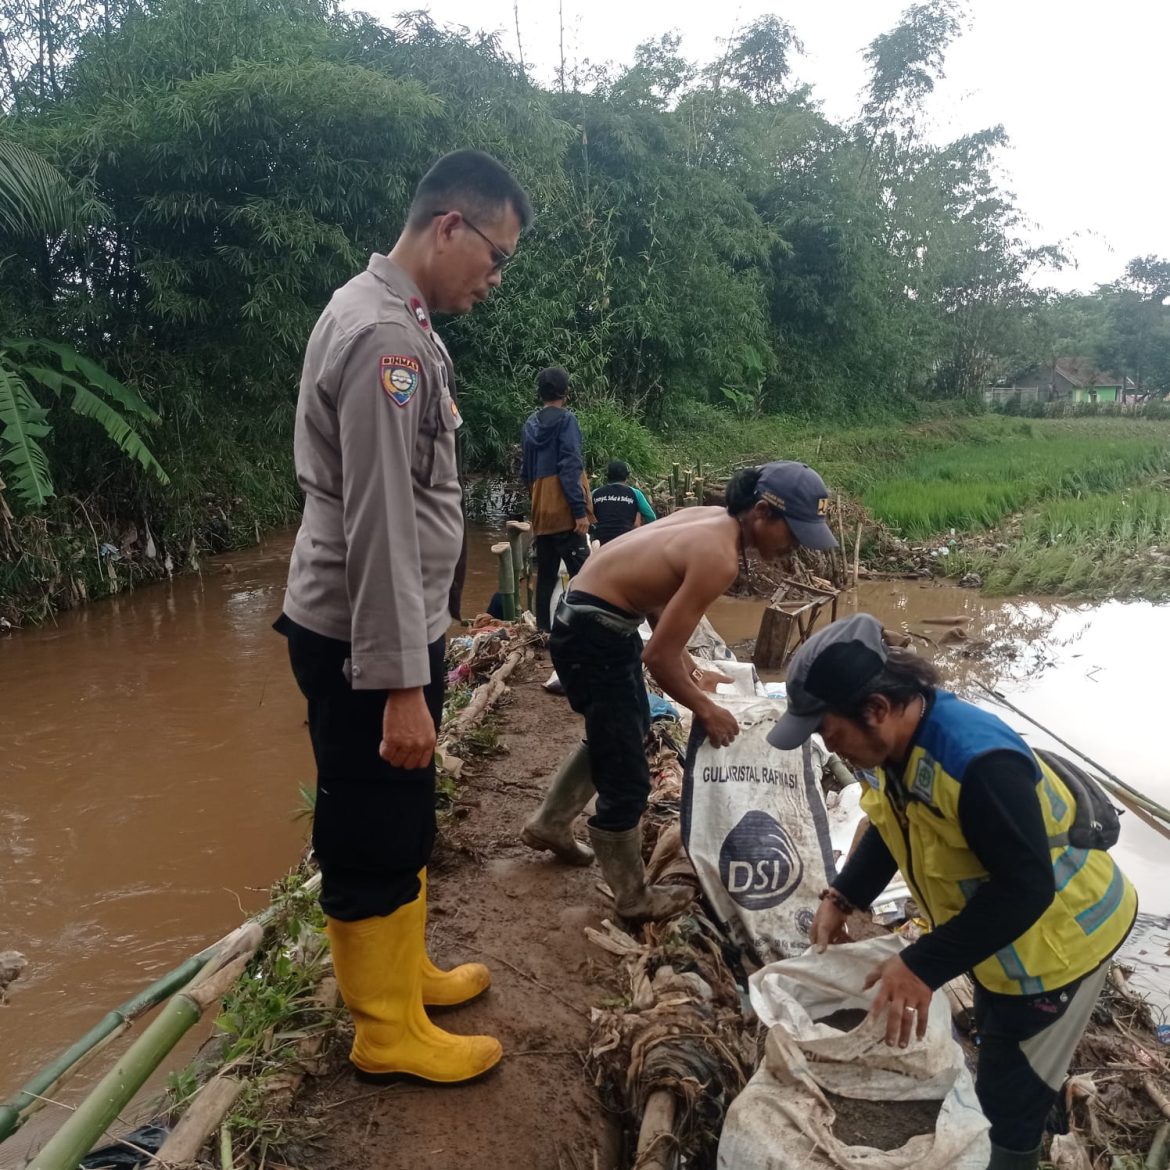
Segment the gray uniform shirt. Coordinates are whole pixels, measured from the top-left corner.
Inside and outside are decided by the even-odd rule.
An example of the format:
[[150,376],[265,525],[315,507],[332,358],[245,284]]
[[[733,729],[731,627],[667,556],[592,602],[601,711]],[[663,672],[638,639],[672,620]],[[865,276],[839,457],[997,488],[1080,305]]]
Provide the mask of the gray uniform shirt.
[[298,399],[294,446],[296,472],[306,502],[291,561],[283,610],[293,621],[321,635],[351,643],[351,685],[356,689],[398,689],[425,685],[431,680],[427,647],[447,629],[449,592],[463,541],[462,491],[457,474],[455,433],[462,421],[452,393],[453,373],[447,351],[431,327],[427,307],[409,276],[385,255],[373,255],[366,270],[336,291],[308,341]]

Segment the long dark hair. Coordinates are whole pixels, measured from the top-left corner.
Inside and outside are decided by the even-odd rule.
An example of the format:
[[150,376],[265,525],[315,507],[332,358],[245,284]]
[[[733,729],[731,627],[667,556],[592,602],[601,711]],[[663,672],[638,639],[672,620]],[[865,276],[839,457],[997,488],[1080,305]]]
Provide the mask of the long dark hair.
[[941,680],[941,674],[935,666],[909,649],[898,647],[888,647],[886,661],[883,667],[839,713],[860,726],[867,726],[865,715],[870,702],[877,696],[884,696],[892,707],[900,710],[920,696],[929,703]]

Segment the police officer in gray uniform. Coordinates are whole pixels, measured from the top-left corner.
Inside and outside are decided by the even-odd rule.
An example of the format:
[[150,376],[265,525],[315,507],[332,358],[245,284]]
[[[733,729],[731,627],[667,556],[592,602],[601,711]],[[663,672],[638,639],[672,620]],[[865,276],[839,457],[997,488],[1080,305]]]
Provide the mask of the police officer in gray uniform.
[[456,462],[456,433],[461,424],[451,360],[432,323],[431,312],[466,313],[490,295],[532,214],[520,184],[494,159],[476,151],[459,151],[440,158],[418,185],[405,229],[389,255],[374,254],[367,269],[336,292],[307,342],[295,428],[295,464],[306,502],[277,629],[287,637],[293,673],[306,699],[318,776],[312,844],[322,872],[321,898],[339,984],[356,1026],[351,1060],[361,1074],[405,1074],[437,1082],[462,1082],[489,1070],[501,1057],[494,1038],[456,1036],[432,1025],[424,1007],[464,1002],[486,988],[491,976],[477,963],[442,972],[425,952],[425,869],[435,837],[434,751],[444,692],[444,632],[458,610],[464,543],[462,493]]

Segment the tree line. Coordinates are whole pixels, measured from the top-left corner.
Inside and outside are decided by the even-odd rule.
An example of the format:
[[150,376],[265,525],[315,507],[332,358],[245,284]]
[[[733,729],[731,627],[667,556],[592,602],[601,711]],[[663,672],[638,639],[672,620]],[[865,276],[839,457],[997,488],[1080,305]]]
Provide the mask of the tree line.
[[569,367],[590,449],[652,460],[654,434],[702,433],[706,419],[781,414],[858,420],[904,410],[923,397],[980,401],[983,386],[1039,355],[1086,347],[1152,386],[1170,384],[1164,261],[1136,261],[1124,282],[1085,298],[1048,295],[1036,273],[1062,259],[1057,248],[1027,245],[1020,211],[996,177],[1005,132],[997,127],[938,145],[924,134],[929,99],[965,17],[955,0],[918,2],[864,50],[869,82],[855,118],[833,122],[797,77],[798,31],[771,15],[736,34],[712,63],[691,62],[672,33],[641,46],[628,66],[561,68],[552,87],[540,87],[494,37],[445,28],[416,11],[387,26],[323,0],[0,0],[0,470],[18,512],[66,495],[136,514],[148,503],[180,524],[245,512],[259,526],[296,509],[289,464],[292,410],[303,343],[331,291],[392,243],[416,180],[440,152],[471,144],[501,157],[529,188],[539,213],[499,296],[475,314],[444,326],[464,391],[468,463],[486,469],[506,466],[541,366]]

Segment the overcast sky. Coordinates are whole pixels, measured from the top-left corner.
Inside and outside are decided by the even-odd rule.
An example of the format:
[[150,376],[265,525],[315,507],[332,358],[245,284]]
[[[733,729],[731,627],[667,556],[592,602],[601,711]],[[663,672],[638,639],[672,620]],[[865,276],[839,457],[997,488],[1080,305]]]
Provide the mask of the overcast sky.
[[[1086,288],[1118,278],[1130,257],[1151,253],[1170,258],[1170,2],[1166,0],[1059,0],[968,0],[969,28],[948,54],[946,77],[931,99],[932,138],[944,140],[1002,122],[1012,143],[1003,157],[1004,180],[1031,223],[1034,242],[1063,242],[1078,265],[1045,278],[1059,288]],[[689,59],[706,62],[722,52],[721,41],[762,14],[773,12],[793,25],[807,52],[794,66],[831,118],[849,117],[857,110],[866,77],[861,51],[874,36],[893,27],[908,0],[789,0],[781,5],[745,0],[701,4],[693,0],[563,0],[566,61],[630,62],[636,44],[674,29],[683,35],[682,50]],[[558,0],[517,0],[525,63],[537,81],[551,83],[559,54]],[[504,49],[515,57],[517,45],[513,0],[435,0],[426,5],[435,21],[500,32]],[[400,0],[349,0],[387,24],[407,5]]]

